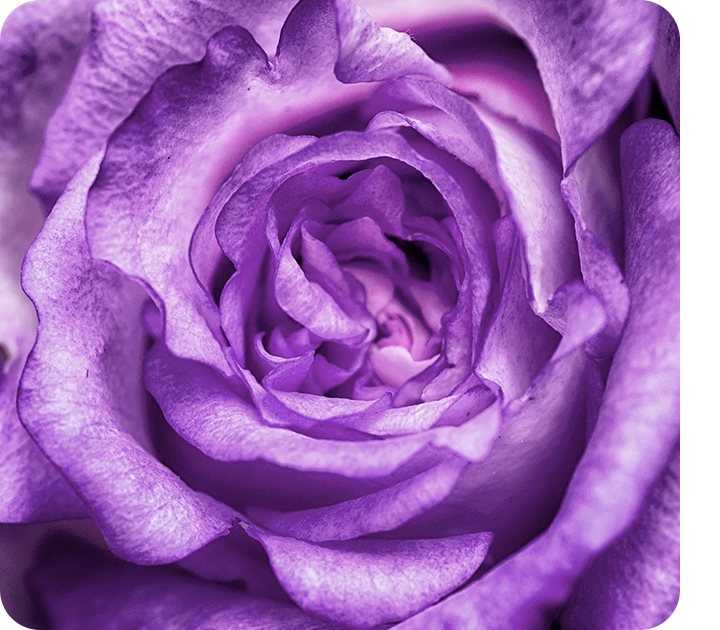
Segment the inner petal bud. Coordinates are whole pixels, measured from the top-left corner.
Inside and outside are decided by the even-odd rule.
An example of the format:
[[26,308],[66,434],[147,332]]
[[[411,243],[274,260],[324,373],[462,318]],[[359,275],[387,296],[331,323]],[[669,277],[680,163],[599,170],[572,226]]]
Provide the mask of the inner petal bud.
[[[354,276],[364,286],[366,297],[366,308],[376,321],[378,335],[368,351],[368,359],[375,375],[382,383],[395,387],[399,387],[410,379],[422,372],[436,360],[441,345],[434,334],[438,330],[430,327],[424,317],[424,310],[421,306],[416,314],[398,296],[398,291],[392,281],[384,274],[368,265],[356,264],[344,265],[345,270]],[[424,283],[422,295],[426,297],[431,296],[429,301],[435,305],[440,302],[437,295],[428,284]],[[408,284],[413,284],[413,279],[408,279]],[[439,318],[432,318],[439,322]]]

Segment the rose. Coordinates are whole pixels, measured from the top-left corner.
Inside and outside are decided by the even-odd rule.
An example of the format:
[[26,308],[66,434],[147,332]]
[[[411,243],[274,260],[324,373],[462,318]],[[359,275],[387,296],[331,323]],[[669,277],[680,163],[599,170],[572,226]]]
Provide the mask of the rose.
[[[165,7],[170,14],[106,2],[95,8],[93,30],[52,39],[59,21],[86,26],[87,6],[71,3],[42,18],[31,10],[4,34],[9,104],[3,125],[7,188],[21,200],[4,209],[3,228],[14,220],[22,236],[6,244],[10,309],[4,365],[4,520],[13,522],[91,517],[112,552],[137,565],[172,563],[213,583],[161,568],[140,568],[57,539],[41,551],[34,575],[44,610],[59,624],[244,625],[259,617],[279,627],[321,625],[311,614],[359,627],[406,619],[405,626],[519,627],[546,626],[555,615],[572,628],[621,618],[645,626],[668,616],[677,597],[672,515],[677,436],[677,138],[669,123],[646,118],[649,66],[676,123],[673,23],[653,5],[579,3],[566,15],[552,4],[488,6],[461,30],[442,30],[430,10],[398,12],[392,19],[451,69],[450,77],[406,38],[378,29],[348,3],[303,2],[296,7],[246,8],[240,21],[268,51],[287,16],[275,64],[270,67],[236,15],[204,4]],[[26,258],[22,279],[41,321],[32,355],[33,316],[16,288],[19,260],[42,219],[22,192],[43,130],[47,133],[31,185],[52,212]],[[501,60],[452,46],[462,34],[504,51]],[[55,71],[87,43],[68,88]],[[628,574],[652,585],[619,601],[612,594],[628,587]],[[523,48],[497,22],[520,34],[538,61],[541,84]],[[479,567],[479,575],[445,603],[430,605],[466,582]],[[246,594],[217,583],[244,580]],[[158,404],[146,410],[145,386]]]

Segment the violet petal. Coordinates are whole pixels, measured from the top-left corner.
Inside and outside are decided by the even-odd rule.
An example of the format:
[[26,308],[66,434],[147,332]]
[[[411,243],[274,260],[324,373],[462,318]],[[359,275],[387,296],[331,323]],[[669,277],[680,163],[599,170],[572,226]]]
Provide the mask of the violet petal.
[[649,628],[661,624],[675,607],[679,597],[680,493],[679,482],[680,466],[678,449],[661,477],[651,490],[640,514],[631,528],[599,556],[582,576],[562,615],[562,626],[602,630],[606,628],[627,626],[641,628]]
[[664,468],[676,446],[679,433],[679,141],[670,124],[657,120],[646,120],[632,126],[623,136],[622,155],[624,200],[626,209],[628,282],[631,302],[628,322],[612,366],[597,425],[566,494],[565,501],[549,530],[473,585],[399,626],[402,630],[454,623],[460,627],[497,626],[512,618],[514,628],[533,629],[548,626],[548,615],[565,601],[587,563],[629,527],[640,512],[646,494]]
[[449,0],[441,4],[409,6],[402,0],[362,0],[361,4],[374,14],[379,22],[403,30],[439,23],[467,22],[494,19],[517,33],[526,43],[535,57],[544,86],[550,100],[562,145],[563,168],[568,169],[596,140],[629,102],[638,84],[649,68],[654,55],[660,9],[656,4],[639,0],[577,0],[571,3],[559,0]]
[[248,527],[248,533],[260,540],[267,551],[276,574],[291,597],[304,609],[355,628],[370,628],[378,624],[403,619],[421,610],[466,581],[483,561],[493,535],[487,532],[454,537],[422,540],[389,540],[365,539],[317,544],[276,536],[255,527]]
[[[231,8],[216,0],[206,0],[190,3],[178,3],[168,0],[157,2],[153,0],[106,0],[99,3],[94,12],[95,28],[68,91],[50,123],[44,148],[33,181],[34,188],[52,205],[76,171],[101,148],[114,129],[125,119],[162,73],[175,65],[198,61],[204,55],[207,42],[211,35],[223,27],[237,23],[238,16],[242,16],[242,23],[267,50],[272,50],[277,40],[281,25],[296,0],[282,0],[270,4],[249,0]],[[148,51],[140,56],[138,50]]]
[[[19,403],[21,419],[47,457],[58,467],[84,501],[110,547],[117,555],[141,563],[161,563],[175,560],[228,531],[234,515],[231,510],[210,497],[193,491],[153,456],[145,417],[146,401],[140,376],[145,340],[140,321],[145,293],[114,269],[90,258],[83,235],[83,212],[89,186],[97,174],[99,155],[78,174],[61,198],[27,256],[23,270],[23,286],[36,305],[40,322],[37,342],[29,358],[20,384]],[[83,449],[82,457],[77,456],[78,439]]]
[[0,462],[0,476],[3,480],[3,491],[0,503],[0,519],[4,522],[20,522],[84,516],[86,510],[62,476],[32,440],[18,418],[16,403],[17,388],[23,366],[34,341],[37,323],[34,307],[20,287],[20,268],[26,250],[42,226],[44,213],[37,201],[27,192],[27,185],[43,136],[43,128],[66,87],[89,28],[89,2],[49,2],[23,5],[14,12],[3,26],[0,47],[0,149],[0,319],[0,439],[4,450]]
[[389,474],[426,447],[447,448],[472,462],[481,459],[489,452],[499,427],[499,410],[497,404],[489,406],[460,426],[436,427],[423,432],[380,440],[348,441],[313,438],[282,427],[273,427],[263,422],[257,410],[240,397],[236,388],[210,367],[173,356],[159,343],[149,352],[147,386],[158,402],[167,420],[179,435],[214,459],[229,461],[262,459],[295,469],[331,472],[358,478],[371,478]]
[[268,599],[251,596],[235,588],[202,580],[171,567],[144,567],[126,563],[76,541],[58,540],[46,545],[32,578],[47,616],[57,630],[70,630],[100,628],[111,630],[124,630],[128,628],[188,628],[207,630],[222,628],[239,628],[250,630],[332,630],[335,626],[319,620],[293,606]]

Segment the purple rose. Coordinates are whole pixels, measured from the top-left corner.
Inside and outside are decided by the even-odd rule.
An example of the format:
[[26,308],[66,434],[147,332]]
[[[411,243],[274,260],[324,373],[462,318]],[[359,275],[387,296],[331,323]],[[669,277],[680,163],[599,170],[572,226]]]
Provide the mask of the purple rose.
[[0,514],[6,567],[3,602],[24,623],[56,628],[384,628],[396,622],[399,628],[647,628],[668,618],[678,599],[679,317],[679,84],[677,27],[664,9],[641,0],[454,0],[442,3],[332,0],[185,0],[46,0],[26,5],[10,17],[0,38],[0,205],[2,268]]

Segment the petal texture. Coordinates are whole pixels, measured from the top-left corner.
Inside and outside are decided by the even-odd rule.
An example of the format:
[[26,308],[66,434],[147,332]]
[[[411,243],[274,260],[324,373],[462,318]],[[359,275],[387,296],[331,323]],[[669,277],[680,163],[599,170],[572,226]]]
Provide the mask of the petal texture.
[[44,215],[39,204],[27,191],[27,184],[42,141],[44,126],[65,89],[89,28],[89,2],[30,3],[14,12],[3,27],[0,43],[0,100],[3,104],[0,114],[0,273],[0,437],[3,447],[0,457],[0,476],[3,480],[3,492],[0,501],[0,522],[19,522],[82,516],[85,509],[60,474],[46,459],[20,423],[16,408],[17,387],[26,357],[34,342],[37,320],[32,304],[20,287],[20,267],[26,250],[41,227]]
[[140,376],[145,341],[139,316],[145,296],[141,290],[111,267],[90,259],[82,229],[83,211],[89,185],[95,177],[99,163],[99,155],[80,172],[55,208],[27,257],[23,272],[23,284],[39,312],[38,340],[28,360],[20,387],[19,407],[23,423],[44,452],[62,472],[84,501],[113,552],[140,563],[160,563],[175,560],[228,531],[234,512],[209,497],[192,491],[152,455],[145,415],[145,396]]
[[102,552],[84,547],[78,541],[60,539],[45,545],[32,577],[47,616],[57,630],[79,630],[99,628],[118,630],[129,628],[161,628],[172,630],[243,628],[249,630],[330,630],[337,627],[317,619],[290,605],[248,595],[236,589],[198,579],[176,569],[163,567],[142,567],[122,562]]
[[209,36],[225,26],[237,23],[238,16],[242,16],[243,26],[251,30],[262,43],[272,49],[276,41],[282,24],[295,0],[285,0],[269,4],[250,0],[230,9],[222,3],[211,0],[190,3],[160,2],[141,0],[129,4],[120,0],[105,0],[97,3],[93,17],[96,26],[90,41],[79,62],[77,70],[68,91],[49,125],[47,138],[41,159],[33,179],[33,186],[51,207],[66,185],[84,162],[101,149],[108,136],[128,115],[161,74],[174,65],[197,61],[203,56]]
[[563,627],[596,630],[608,628],[628,629],[655,627],[665,621],[677,605],[680,585],[680,524],[679,449],[646,500],[641,514],[631,529],[598,557],[584,574],[561,617]]
[[360,3],[375,15],[380,22],[401,30],[441,23],[452,23],[494,19],[513,30],[524,40],[535,57],[540,75],[551,104],[562,145],[563,167],[566,171],[598,138],[629,102],[638,84],[650,67],[654,56],[660,8],[643,0],[584,0],[568,3],[563,0],[453,0],[434,7],[423,5],[408,8],[402,0],[364,0]]
[[[408,617],[449,592],[468,579],[483,560],[491,539],[491,534],[483,533],[447,538],[424,540],[360,540],[314,545],[291,538],[278,537],[251,527],[248,532],[259,539],[268,551],[276,574],[292,598],[305,609],[352,627],[369,628],[379,624]],[[303,563],[296,562],[299,557],[303,558]]]

